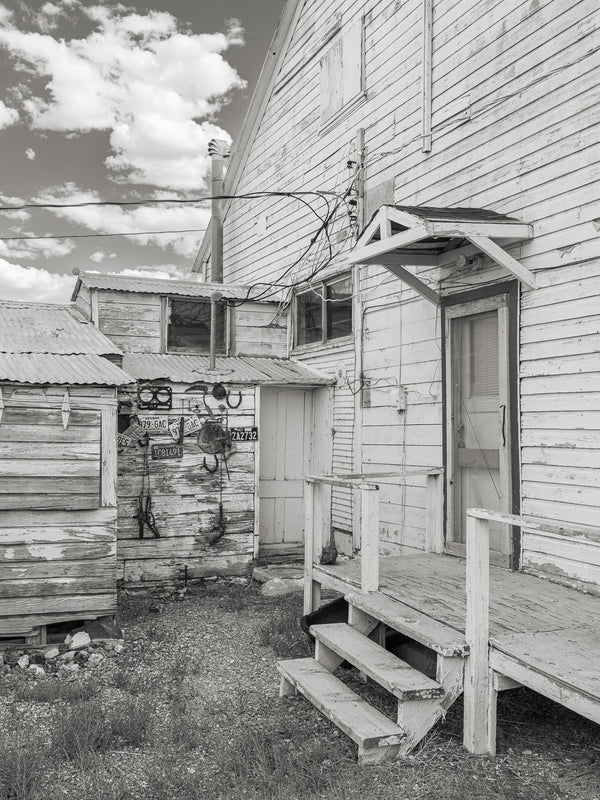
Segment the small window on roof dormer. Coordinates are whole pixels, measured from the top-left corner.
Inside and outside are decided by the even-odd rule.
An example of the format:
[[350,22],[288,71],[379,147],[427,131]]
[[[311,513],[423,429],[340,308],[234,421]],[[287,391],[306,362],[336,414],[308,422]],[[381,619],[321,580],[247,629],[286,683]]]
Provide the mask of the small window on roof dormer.
[[[210,353],[211,307],[211,301],[207,298],[182,299],[178,298],[168,298],[167,347],[168,352]],[[217,318],[217,330],[216,353],[225,354],[226,342],[225,330],[226,326],[226,306],[222,301],[216,304]]]

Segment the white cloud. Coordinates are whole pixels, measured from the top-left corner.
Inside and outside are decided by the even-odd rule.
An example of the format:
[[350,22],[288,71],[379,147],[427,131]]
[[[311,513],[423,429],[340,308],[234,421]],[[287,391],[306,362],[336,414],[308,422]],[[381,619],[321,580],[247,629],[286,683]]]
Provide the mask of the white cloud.
[[[13,259],[22,260],[36,260],[40,258],[48,259],[53,258],[60,258],[74,251],[75,245],[72,240],[66,239],[51,239],[27,239],[8,241],[0,240],[0,256]],[[18,235],[29,236],[33,236],[32,232],[25,232]]]
[[[107,233],[123,232],[128,233],[147,231],[151,233],[126,237],[140,245],[153,245],[165,249],[170,247],[178,254],[188,258],[194,256],[197,250],[210,216],[210,208],[187,205],[168,207],[160,205],[156,206],[123,207],[115,206],[86,206],[75,208],[63,208],[51,209],[52,213],[60,217],[83,225],[96,232]],[[63,187],[48,190],[37,198],[38,202],[59,202],[71,203],[97,201],[101,198],[93,192],[80,190],[72,184],[67,184]],[[197,231],[188,233],[176,233],[183,230]],[[158,231],[176,231],[173,233],[158,233]]]
[[27,148],[25,152],[26,156],[29,160],[34,160],[36,156],[36,155],[35,151],[31,148]]
[[0,130],[8,127],[19,121],[20,117],[19,113],[16,109],[8,107],[3,101],[0,101]]
[[[40,268],[24,266],[10,262],[0,257],[0,299],[39,302],[64,303],[69,302],[76,282],[76,277],[72,274],[56,274]],[[190,274],[173,265],[154,267],[143,266],[138,269],[128,268],[111,273],[131,276],[161,278],[191,279]]]
[[75,279],[73,275],[51,273],[43,269],[11,263],[0,257],[0,298],[11,300],[24,300],[40,302],[52,302],[61,303],[68,302],[74,287]]
[[[76,133],[94,130],[107,130],[112,151],[106,163],[117,178],[177,190],[196,190],[202,186],[209,169],[208,142],[213,137],[229,139],[227,133],[210,121],[210,116],[223,105],[231,91],[244,87],[244,83],[223,56],[228,48],[243,43],[243,30],[237,20],[231,20],[227,33],[195,34],[185,31],[171,13],[151,11],[143,15],[134,13],[123,5],[82,7],[77,4],[69,13],[85,14],[95,25],[93,32],[83,39],[60,40],[47,33],[23,32],[8,21],[0,31],[0,45],[11,54],[16,69],[43,79],[46,85],[44,94],[37,93],[27,84],[21,104],[33,128]],[[56,4],[46,2],[46,19],[56,19]]]
[[97,263],[100,263],[104,261],[106,256],[104,252],[102,251],[97,251],[93,253],[92,253],[89,258],[93,261]]

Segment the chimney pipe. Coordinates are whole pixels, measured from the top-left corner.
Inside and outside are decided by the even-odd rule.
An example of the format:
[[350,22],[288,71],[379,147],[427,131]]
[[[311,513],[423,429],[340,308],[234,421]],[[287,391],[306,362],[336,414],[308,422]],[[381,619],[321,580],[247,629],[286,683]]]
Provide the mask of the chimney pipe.
[[226,141],[218,139],[212,139],[208,146],[208,151],[211,158],[211,191],[213,198],[211,205],[212,218],[211,223],[211,282],[223,283],[223,214],[222,201],[214,198],[223,195],[224,187],[224,160],[228,155],[228,145]]
[[216,365],[217,313],[217,303],[222,300],[223,296],[220,291],[213,291],[210,297],[210,349],[209,353],[210,357],[209,364],[209,369],[214,372]]

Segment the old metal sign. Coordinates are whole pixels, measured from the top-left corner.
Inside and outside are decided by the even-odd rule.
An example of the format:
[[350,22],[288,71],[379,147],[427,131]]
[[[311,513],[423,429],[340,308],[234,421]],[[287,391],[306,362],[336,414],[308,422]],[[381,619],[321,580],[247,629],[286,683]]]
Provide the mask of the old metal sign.
[[258,427],[254,426],[252,427],[232,427],[230,430],[232,442],[255,441],[258,441]]
[[169,444],[165,445],[151,445],[151,456],[154,460],[177,459],[183,457],[183,445],[175,444]]
[[167,416],[159,415],[138,415],[137,419],[141,428],[145,431],[158,432],[168,432],[169,428],[169,421]]
[[132,444],[133,440],[129,436],[122,433],[117,433],[117,444],[118,448],[124,448],[128,447]]
[[119,447],[127,447],[134,443],[138,442],[145,434],[146,432],[137,422],[133,422],[123,433],[119,434],[117,441]]
[[[198,431],[202,426],[202,420],[196,415],[192,415],[190,416],[184,417],[184,431],[183,429],[184,436]],[[180,435],[181,418],[176,418],[168,427],[174,440],[178,439]]]

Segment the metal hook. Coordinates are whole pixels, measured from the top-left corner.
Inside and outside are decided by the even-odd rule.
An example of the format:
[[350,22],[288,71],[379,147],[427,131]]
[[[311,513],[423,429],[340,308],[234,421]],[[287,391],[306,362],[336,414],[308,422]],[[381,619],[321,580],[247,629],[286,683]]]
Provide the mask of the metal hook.
[[228,393],[225,399],[229,408],[234,409],[238,408],[241,404],[242,400],[241,390],[238,393],[238,402],[235,404],[231,404],[230,399],[231,393]]
[[218,470],[219,466],[219,462],[217,456],[215,455],[214,457],[215,461],[215,465],[214,469],[210,468],[209,467],[206,460],[206,456],[204,456],[202,466],[206,471],[210,473],[214,473]]

